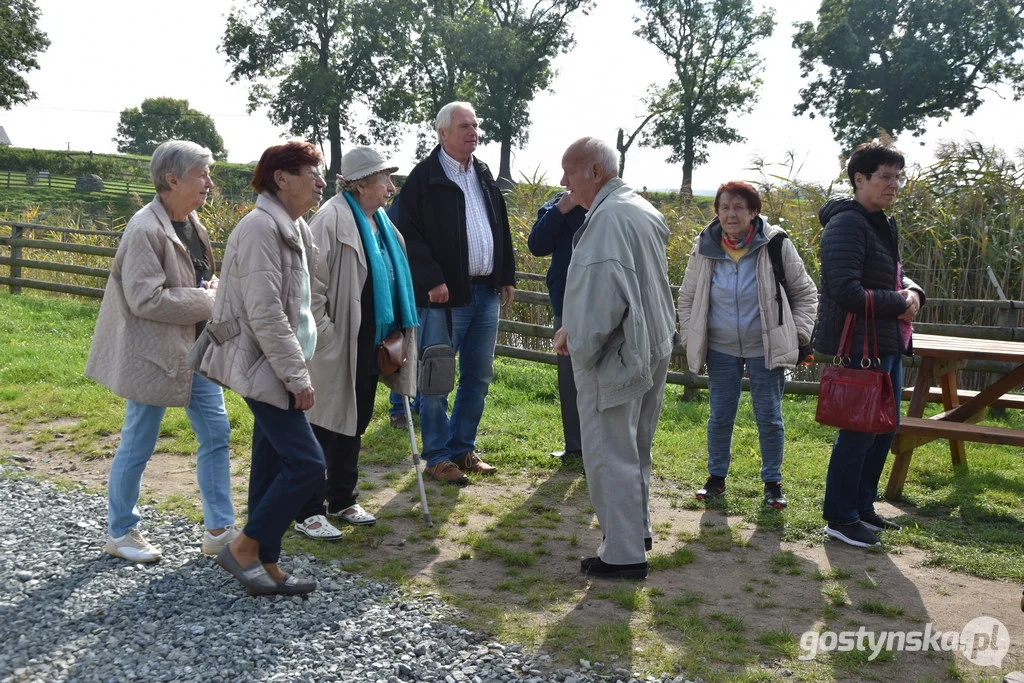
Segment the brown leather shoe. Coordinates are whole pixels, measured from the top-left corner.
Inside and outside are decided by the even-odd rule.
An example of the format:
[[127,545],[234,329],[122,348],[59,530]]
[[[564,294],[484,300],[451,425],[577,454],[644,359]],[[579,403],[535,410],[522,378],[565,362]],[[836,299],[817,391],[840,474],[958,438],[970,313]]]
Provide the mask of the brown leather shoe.
[[490,475],[497,472],[497,468],[486,463],[477,455],[475,451],[471,451],[460,459],[453,459],[453,462],[458,466],[460,470],[485,475]]
[[439,463],[433,466],[425,466],[424,471],[433,478],[443,484],[452,484],[460,486],[466,486],[469,482],[468,478],[450,459]]

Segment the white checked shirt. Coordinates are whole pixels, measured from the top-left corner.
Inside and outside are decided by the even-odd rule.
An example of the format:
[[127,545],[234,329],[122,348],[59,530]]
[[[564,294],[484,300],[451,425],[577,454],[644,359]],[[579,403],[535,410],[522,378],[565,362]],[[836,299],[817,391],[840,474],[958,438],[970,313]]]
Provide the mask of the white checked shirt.
[[469,276],[474,277],[490,275],[493,271],[494,251],[493,237],[487,212],[484,194],[472,158],[465,169],[442,148],[439,152],[439,159],[446,176],[461,188],[465,197]]

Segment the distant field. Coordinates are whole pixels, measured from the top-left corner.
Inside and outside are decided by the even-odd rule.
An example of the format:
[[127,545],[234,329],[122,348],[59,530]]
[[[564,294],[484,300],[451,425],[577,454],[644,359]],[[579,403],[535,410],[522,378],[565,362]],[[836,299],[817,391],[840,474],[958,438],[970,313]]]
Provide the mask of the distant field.
[[[75,191],[77,181],[75,177],[50,174],[45,172],[0,170],[0,188],[7,190],[22,188],[53,190]],[[146,199],[151,198],[155,193],[155,189],[152,183],[144,183],[134,179],[104,178],[104,189],[93,193],[78,193],[82,194],[98,194],[120,196],[134,193]]]

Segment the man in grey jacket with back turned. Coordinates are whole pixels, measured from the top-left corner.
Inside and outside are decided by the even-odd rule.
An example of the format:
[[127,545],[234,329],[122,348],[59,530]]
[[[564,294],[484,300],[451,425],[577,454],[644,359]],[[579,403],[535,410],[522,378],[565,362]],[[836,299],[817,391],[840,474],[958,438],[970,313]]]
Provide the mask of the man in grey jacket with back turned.
[[675,313],[668,280],[666,250],[669,231],[662,215],[618,177],[615,149],[599,139],[583,138],[571,144],[562,158],[562,183],[588,212],[585,222],[576,233],[564,298],[563,325],[555,334],[555,351],[571,355],[577,388],[584,463],[591,500],[605,538],[596,556],[582,559],[581,570],[588,575],[611,578],[646,578],[648,571],[646,553],[652,541],[649,502],[652,442],[660,413],[675,328]]

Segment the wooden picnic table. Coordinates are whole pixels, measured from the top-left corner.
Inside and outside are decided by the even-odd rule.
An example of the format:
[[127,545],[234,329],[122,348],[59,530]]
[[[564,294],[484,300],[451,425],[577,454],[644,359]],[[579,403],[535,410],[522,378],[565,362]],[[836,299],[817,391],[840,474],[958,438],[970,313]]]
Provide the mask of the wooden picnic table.
[[[901,496],[914,448],[937,439],[949,440],[953,467],[967,466],[964,441],[1009,445],[1024,447],[1024,430],[975,424],[985,418],[988,407],[996,405],[1024,408],[1024,395],[1007,393],[1024,383],[1024,343],[921,334],[915,334],[913,338],[914,353],[922,359],[906,416],[902,418],[891,449],[895,456],[885,495],[892,501]],[[995,379],[985,388],[976,392],[960,391],[957,385],[957,374],[969,360],[1003,361],[1016,365],[1009,373]],[[939,383],[944,412],[928,418],[922,417],[933,384],[937,379]]]

